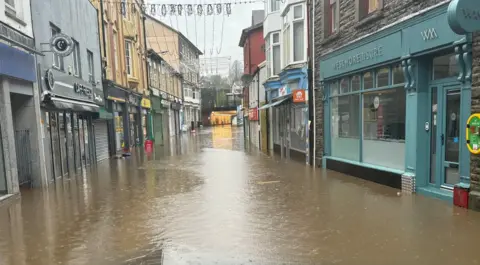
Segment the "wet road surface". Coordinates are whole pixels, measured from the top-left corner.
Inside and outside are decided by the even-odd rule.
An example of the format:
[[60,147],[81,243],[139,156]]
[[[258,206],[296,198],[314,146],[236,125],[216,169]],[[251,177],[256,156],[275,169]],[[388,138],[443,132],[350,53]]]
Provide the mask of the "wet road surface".
[[310,168],[298,162],[284,162],[243,146],[242,128],[218,127],[204,130],[196,136],[184,135],[179,141],[157,148],[150,157],[135,155],[127,159],[113,159],[99,165],[83,176],[63,181],[58,181],[47,190],[22,190],[22,198],[0,205],[0,265],[21,265],[86,264],[99,265],[162,264],[166,265],[199,264],[414,264],[480,264],[477,246],[480,233],[480,214],[453,207],[439,200],[418,196],[398,196],[397,190],[333,172]]

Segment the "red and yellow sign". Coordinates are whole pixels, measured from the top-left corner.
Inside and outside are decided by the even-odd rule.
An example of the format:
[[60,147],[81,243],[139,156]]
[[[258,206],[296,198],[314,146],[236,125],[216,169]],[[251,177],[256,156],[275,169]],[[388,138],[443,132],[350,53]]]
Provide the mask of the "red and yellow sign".
[[295,103],[302,103],[306,102],[306,90],[302,89],[295,89],[297,90],[293,90],[292,95],[294,104]]

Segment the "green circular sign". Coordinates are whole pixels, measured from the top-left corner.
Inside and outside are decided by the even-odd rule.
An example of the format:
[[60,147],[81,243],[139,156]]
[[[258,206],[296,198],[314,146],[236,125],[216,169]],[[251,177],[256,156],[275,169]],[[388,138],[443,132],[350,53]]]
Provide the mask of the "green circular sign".
[[467,146],[469,150],[472,154],[480,154],[480,114],[472,114],[467,121],[466,132],[466,138]]

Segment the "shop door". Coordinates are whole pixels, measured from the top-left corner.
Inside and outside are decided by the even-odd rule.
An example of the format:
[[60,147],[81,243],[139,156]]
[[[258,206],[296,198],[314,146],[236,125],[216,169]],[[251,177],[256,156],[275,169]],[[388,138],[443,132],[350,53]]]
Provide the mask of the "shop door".
[[163,143],[163,123],[164,125],[163,119],[163,115],[160,113],[155,113],[154,116],[153,129],[154,127],[154,138],[156,143],[159,144]]
[[281,154],[282,158],[286,158],[289,159],[290,157],[290,110],[289,105],[283,105],[279,107],[280,113],[279,117],[280,127],[280,138]]
[[460,182],[459,165],[460,131],[460,120],[461,92],[459,86],[440,85],[431,87],[431,126],[430,135],[431,139],[430,146],[430,183],[439,188],[452,189],[454,185]]

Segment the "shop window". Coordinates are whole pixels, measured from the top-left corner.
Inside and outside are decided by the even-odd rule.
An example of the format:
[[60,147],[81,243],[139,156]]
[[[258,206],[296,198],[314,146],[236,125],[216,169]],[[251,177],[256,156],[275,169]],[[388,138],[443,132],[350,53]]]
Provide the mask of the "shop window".
[[354,75],[353,77],[352,75],[351,82],[351,89],[352,91],[356,91],[360,90],[360,76],[358,75]]
[[382,68],[377,71],[376,78],[376,86],[379,87],[384,87],[389,85],[389,68]]
[[363,162],[397,169],[404,169],[404,164],[405,146],[404,142],[405,138],[405,121],[406,101],[405,90],[401,87],[397,88],[365,93],[363,95]]
[[332,156],[357,161],[359,160],[359,143],[360,145],[359,136],[359,114],[360,94],[352,94],[343,96],[333,97],[331,100],[331,137],[332,139],[331,144]]
[[445,55],[439,56],[433,59],[433,77],[432,75],[433,80],[436,80],[450,77],[454,77],[458,76],[459,72],[458,66],[456,61],[455,54],[449,54]]
[[401,84],[405,82],[405,78],[402,65],[400,63],[392,68],[392,82],[394,85],[397,84]]
[[364,86],[363,89],[365,90],[370,89],[374,87],[373,80],[373,76],[371,72],[365,72],[363,76],[363,82]]
[[306,128],[306,123],[305,121],[307,108],[291,108],[290,125],[290,136],[291,148],[301,152],[305,152],[305,140],[306,136],[305,132]]
[[343,95],[343,93],[347,93],[350,92],[349,87],[349,83],[348,78],[345,78],[340,81],[340,91]]
[[330,85],[330,92],[332,96],[335,96],[339,94],[339,87],[338,82],[332,82]]

